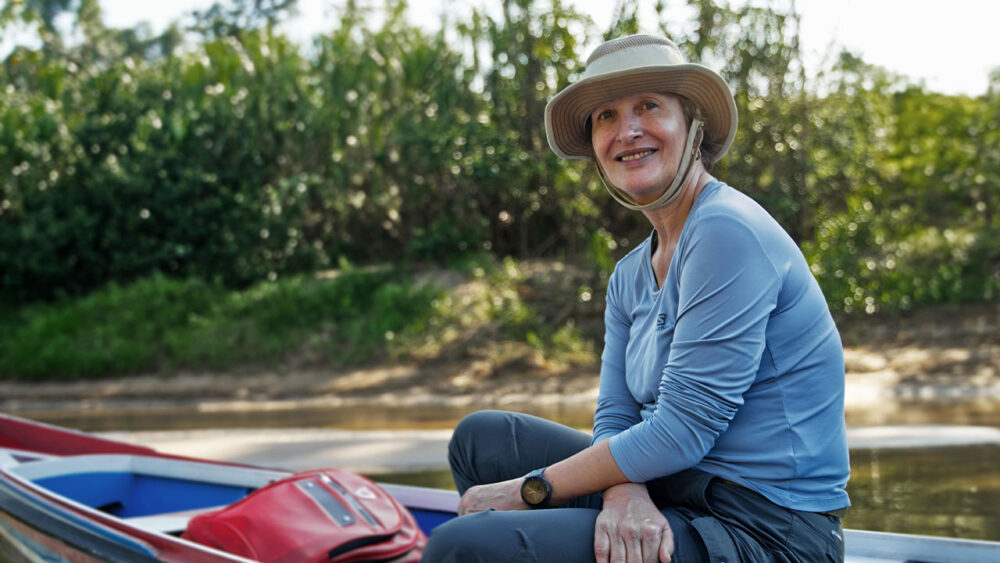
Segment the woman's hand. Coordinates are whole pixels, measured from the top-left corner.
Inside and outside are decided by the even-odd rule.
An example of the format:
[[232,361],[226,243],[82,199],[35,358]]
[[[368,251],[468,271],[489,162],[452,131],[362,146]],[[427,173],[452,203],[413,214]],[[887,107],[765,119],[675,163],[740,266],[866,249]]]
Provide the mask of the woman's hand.
[[674,548],[672,531],[666,519],[650,499],[645,484],[625,483],[610,487],[603,494],[603,508],[596,522],[594,543],[595,555],[598,562],[631,562],[654,563],[658,561],[669,562]]
[[458,507],[458,515],[462,515],[485,511],[489,509],[502,510],[524,510],[529,508],[523,501],[520,494],[521,485],[524,478],[520,477],[506,481],[491,484],[476,486],[469,488],[460,500]]

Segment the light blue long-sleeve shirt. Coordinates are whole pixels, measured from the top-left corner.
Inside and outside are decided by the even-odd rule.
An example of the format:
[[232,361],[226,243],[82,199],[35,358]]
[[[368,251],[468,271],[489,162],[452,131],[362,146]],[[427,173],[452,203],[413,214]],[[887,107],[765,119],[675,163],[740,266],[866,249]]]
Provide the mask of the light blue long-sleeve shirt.
[[685,223],[662,288],[658,288],[651,265],[653,234],[619,262],[609,282],[605,315],[606,329],[598,402],[594,427],[594,443],[607,439],[615,462],[632,482],[644,482],[692,467],[749,487],[779,505],[799,510],[822,512],[850,505],[845,489],[849,474],[844,411],[844,361],[840,337],[821,291],[798,247],[776,221],[752,199],[720,182],[710,182],[698,196]]

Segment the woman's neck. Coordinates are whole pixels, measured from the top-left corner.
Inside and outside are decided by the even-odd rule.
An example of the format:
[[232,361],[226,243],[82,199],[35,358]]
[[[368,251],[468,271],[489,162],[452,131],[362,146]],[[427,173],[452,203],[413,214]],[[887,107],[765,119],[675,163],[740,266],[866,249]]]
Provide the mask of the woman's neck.
[[654,244],[651,255],[651,265],[658,288],[662,288],[667,276],[672,258],[685,223],[695,201],[708,182],[714,179],[709,173],[699,166],[697,173],[691,175],[682,190],[681,196],[672,204],[664,208],[644,212],[654,228],[656,235],[653,239]]
[[708,172],[699,166],[699,170],[693,171],[683,187],[681,195],[670,205],[663,208],[643,211],[653,227],[657,234],[657,246],[654,250],[662,248],[669,249],[669,254],[672,255],[672,250],[680,236],[687,218],[697,197],[708,183],[714,179]]

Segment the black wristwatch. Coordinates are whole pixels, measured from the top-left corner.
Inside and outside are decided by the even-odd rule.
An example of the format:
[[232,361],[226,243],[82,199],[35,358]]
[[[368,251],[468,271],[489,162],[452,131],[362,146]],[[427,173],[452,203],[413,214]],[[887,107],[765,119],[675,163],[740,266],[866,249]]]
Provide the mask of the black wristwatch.
[[529,473],[525,478],[521,486],[521,496],[523,501],[532,509],[548,508],[551,498],[552,490],[550,485],[543,475],[545,468],[540,468]]

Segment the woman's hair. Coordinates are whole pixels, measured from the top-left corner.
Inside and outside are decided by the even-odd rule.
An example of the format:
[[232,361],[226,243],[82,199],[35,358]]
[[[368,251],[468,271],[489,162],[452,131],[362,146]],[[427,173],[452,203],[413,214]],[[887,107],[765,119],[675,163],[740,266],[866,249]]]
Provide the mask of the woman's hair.
[[[699,147],[700,156],[703,166],[706,171],[710,171],[713,166],[717,162],[719,153],[723,145],[722,142],[709,139],[706,135],[703,139]],[[700,107],[687,97],[673,92],[664,92],[665,95],[675,96],[681,104],[687,126],[690,127],[693,119],[697,118],[702,119],[702,111]],[[588,138],[592,138],[592,131],[593,125],[590,117],[588,116],[585,126],[586,134]]]

